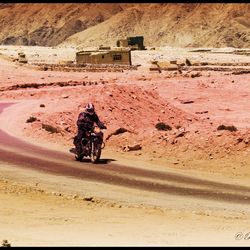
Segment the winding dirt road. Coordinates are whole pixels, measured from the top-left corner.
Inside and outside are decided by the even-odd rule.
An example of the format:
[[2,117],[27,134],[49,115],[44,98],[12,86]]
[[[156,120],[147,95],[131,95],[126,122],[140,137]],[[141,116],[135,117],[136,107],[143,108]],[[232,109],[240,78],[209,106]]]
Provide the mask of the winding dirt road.
[[[250,204],[250,188],[244,186],[231,184],[196,178],[182,174],[175,174],[165,171],[151,170],[132,167],[119,165],[111,162],[111,159],[102,159],[99,164],[92,164],[88,162],[79,162],[75,161],[73,155],[69,153],[58,152],[27,143],[10,135],[4,131],[0,129],[0,162],[7,163],[23,168],[27,168],[52,174],[68,176],[79,179],[110,184],[152,192],[156,193],[189,197],[213,201],[226,202],[238,204]],[[0,103],[0,113],[6,108],[13,104],[10,103]]]

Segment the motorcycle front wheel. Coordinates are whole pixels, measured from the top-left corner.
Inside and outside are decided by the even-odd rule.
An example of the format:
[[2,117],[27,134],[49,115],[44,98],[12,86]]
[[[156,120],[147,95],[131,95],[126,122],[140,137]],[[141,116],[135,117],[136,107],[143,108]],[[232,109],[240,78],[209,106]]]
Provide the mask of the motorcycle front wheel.
[[100,145],[96,143],[96,145],[93,141],[91,144],[91,162],[93,163],[97,163],[99,161],[101,154],[101,145]]
[[76,161],[80,161],[80,163],[83,159],[83,155],[75,155],[75,159]]

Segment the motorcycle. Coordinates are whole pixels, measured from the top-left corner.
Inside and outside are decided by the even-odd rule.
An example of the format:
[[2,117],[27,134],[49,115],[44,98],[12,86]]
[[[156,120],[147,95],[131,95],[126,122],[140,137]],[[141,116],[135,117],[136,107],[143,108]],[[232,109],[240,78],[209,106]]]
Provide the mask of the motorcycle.
[[75,153],[75,159],[78,161],[82,161],[84,157],[90,157],[90,159],[92,163],[96,163],[99,161],[101,154],[102,150],[105,146],[105,144],[103,140],[103,133],[99,127],[95,126],[91,129],[91,130],[86,133],[86,138],[82,138],[81,143],[82,148],[82,152],[81,154],[77,154],[74,150],[74,152],[70,151],[73,153]]

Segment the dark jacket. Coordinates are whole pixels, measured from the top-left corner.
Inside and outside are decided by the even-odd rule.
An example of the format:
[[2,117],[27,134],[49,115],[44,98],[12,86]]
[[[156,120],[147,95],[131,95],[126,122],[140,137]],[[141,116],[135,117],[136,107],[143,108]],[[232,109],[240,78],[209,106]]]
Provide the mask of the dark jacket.
[[96,122],[97,126],[101,128],[102,129],[107,127],[99,120],[99,118],[95,112],[93,115],[89,115],[91,114],[85,112],[81,112],[78,117],[77,123],[78,129],[89,130],[93,127]]

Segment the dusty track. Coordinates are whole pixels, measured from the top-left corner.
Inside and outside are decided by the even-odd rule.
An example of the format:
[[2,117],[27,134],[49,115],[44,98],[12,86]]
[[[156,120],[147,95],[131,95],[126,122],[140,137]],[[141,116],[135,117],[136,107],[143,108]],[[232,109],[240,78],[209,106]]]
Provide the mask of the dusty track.
[[[250,188],[242,186],[216,182],[192,177],[181,174],[175,174],[164,171],[142,169],[110,163],[111,159],[102,159],[101,163],[93,165],[87,162],[82,163],[74,161],[72,155],[68,153],[64,153],[46,149],[35,145],[29,144],[8,134],[0,129],[0,158],[2,162],[10,163],[19,167],[32,169],[49,173],[73,177],[79,179],[116,185],[147,191],[173,195],[183,196],[223,202],[227,202],[241,204],[250,204]],[[0,113],[7,107],[12,103],[0,103]]]

